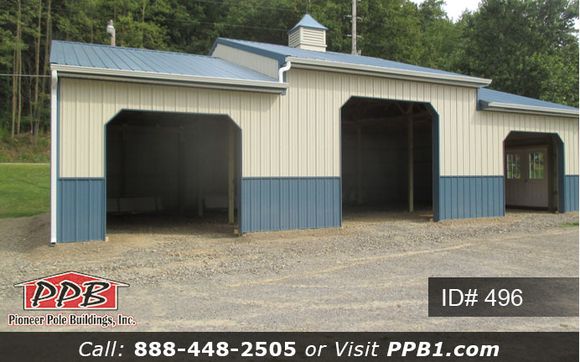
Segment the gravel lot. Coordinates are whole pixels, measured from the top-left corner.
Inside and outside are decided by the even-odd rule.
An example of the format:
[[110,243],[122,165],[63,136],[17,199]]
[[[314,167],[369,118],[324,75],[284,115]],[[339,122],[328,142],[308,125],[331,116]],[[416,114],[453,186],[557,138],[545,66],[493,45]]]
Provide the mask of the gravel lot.
[[[0,313],[22,313],[21,289],[12,287],[14,283],[69,270],[83,272],[129,283],[130,287],[121,290],[119,312],[133,315],[138,323],[137,330],[231,330],[422,331],[426,330],[465,331],[578,331],[578,318],[427,318],[427,277],[432,276],[578,276],[578,213],[554,214],[535,212],[510,212],[505,218],[449,221],[434,224],[423,214],[369,213],[355,217],[346,217],[343,228],[255,234],[236,237],[227,233],[227,228],[214,223],[191,223],[181,220],[142,219],[138,222],[109,225],[109,241],[65,244],[48,247],[49,215],[26,218],[0,220]],[[0,330],[9,329],[4,322]]]

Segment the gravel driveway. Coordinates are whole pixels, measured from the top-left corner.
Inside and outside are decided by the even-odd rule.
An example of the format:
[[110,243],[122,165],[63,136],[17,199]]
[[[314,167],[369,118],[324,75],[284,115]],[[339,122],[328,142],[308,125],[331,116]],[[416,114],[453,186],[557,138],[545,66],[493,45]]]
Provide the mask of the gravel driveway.
[[[252,234],[239,237],[229,236],[224,228],[214,224],[194,224],[164,220],[147,220],[146,224],[111,225],[107,242],[60,244],[55,247],[47,247],[49,219],[47,215],[28,218],[0,220],[0,314],[22,313],[21,289],[12,287],[14,283],[69,270],[83,272],[129,283],[130,287],[121,290],[119,312],[133,315],[138,323],[137,330],[239,330],[412,331],[578,331],[578,318],[427,318],[427,277],[432,276],[578,276],[578,213],[556,214],[514,211],[504,218],[450,221],[434,223],[419,213],[411,215],[372,213],[356,218],[346,218],[342,229],[334,229]],[[9,329],[4,321],[0,330]]]

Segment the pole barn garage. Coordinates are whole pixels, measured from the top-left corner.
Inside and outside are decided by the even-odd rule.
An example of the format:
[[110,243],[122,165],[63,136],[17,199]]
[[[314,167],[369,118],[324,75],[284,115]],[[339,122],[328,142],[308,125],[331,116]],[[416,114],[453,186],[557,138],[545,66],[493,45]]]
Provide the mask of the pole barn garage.
[[193,218],[223,217],[224,223],[242,233],[275,230],[340,227],[344,214],[375,208],[380,210],[427,211],[434,220],[503,216],[507,207],[535,208],[561,212],[578,210],[578,109],[492,90],[489,80],[380,59],[326,51],[326,28],[307,14],[289,33],[289,46],[218,38],[208,56],[58,41],[53,41],[51,55],[52,84],[51,243],[106,239],[108,218],[141,215]]

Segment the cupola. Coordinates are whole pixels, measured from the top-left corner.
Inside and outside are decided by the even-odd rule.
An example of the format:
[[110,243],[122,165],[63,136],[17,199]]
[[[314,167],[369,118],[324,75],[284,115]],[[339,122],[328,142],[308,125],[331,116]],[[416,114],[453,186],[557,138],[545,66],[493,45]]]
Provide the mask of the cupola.
[[326,32],[328,28],[318,22],[311,15],[307,14],[288,32],[288,43],[290,47],[309,50],[326,52]]

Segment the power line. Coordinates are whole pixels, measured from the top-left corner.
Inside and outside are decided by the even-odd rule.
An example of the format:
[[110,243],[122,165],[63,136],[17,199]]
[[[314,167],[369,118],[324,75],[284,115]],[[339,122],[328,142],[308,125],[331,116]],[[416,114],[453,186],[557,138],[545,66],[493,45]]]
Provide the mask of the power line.
[[223,23],[215,22],[209,22],[197,21],[199,22],[194,21],[182,20],[173,19],[167,23],[176,22],[187,24],[198,24],[213,25],[217,25],[229,27],[233,27],[253,29],[269,30],[274,31],[287,32],[288,30],[289,29],[277,28],[261,27],[257,26],[241,25],[227,23],[221,22]]
[[0,74],[0,77],[13,77],[15,76],[20,77],[52,77],[49,75],[42,75],[24,74],[14,74],[2,73],[4,74]]
[[[277,10],[290,11],[294,11],[294,9],[287,7],[273,7],[258,5],[254,5],[251,7],[256,8],[266,9]],[[226,3],[223,1],[203,0],[190,0],[194,2],[209,3],[213,3],[223,5]]]

